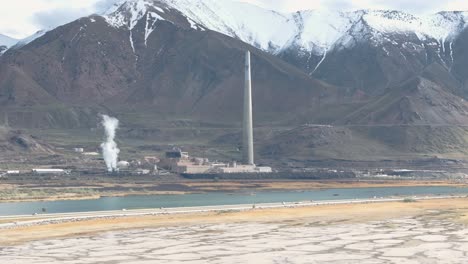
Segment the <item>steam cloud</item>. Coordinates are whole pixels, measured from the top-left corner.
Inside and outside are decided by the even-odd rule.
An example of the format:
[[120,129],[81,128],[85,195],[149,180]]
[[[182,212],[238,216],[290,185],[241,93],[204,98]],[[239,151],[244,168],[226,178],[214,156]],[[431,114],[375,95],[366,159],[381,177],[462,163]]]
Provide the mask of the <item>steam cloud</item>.
[[118,170],[117,164],[118,160],[118,155],[120,151],[117,147],[115,140],[116,131],[119,125],[119,120],[113,117],[110,117],[106,115],[102,115],[102,124],[105,129],[106,140],[101,145],[103,155],[107,168],[108,172],[117,172]]

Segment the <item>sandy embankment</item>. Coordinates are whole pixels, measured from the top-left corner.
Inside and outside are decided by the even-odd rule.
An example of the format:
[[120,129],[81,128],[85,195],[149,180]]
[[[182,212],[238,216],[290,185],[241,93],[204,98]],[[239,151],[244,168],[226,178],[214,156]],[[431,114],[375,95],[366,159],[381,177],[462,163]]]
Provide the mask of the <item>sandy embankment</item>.
[[153,228],[171,226],[230,223],[245,223],[252,222],[259,223],[296,222],[300,223],[312,219],[318,225],[329,225],[339,223],[357,223],[405,217],[410,216],[414,217],[426,214],[432,210],[440,211],[445,217],[449,217],[456,221],[468,223],[468,198],[455,198],[449,199],[426,200],[411,203],[395,202],[364,204],[351,204],[323,205],[307,207],[262,209],[258,209],[246,211],[227,211],[200,213],[130,217],[122,217],[106,219],[99,219],[24,227],[4,230],[1,231],[0,245],[7,245],[20,244],[29,241],[87,235],[105,231],[131,229]]

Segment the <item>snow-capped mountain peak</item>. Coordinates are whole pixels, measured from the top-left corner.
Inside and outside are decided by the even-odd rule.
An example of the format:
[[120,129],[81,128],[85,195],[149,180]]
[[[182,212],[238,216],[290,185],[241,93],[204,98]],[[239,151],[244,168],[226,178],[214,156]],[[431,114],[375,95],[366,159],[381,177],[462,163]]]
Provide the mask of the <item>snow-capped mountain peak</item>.
[[466,27],[467,12],[443,12],[426,16],[417,16],[399,11],[377,10],[361,10],[349,12],[329,11],[321,10],[301,11],[287,14],[261,8],[257,6],[232,0],[128,0],[119,2],[103,15],[110,25],[117,27],[127,27],[130,31],[147,12],[155,19],[164,20],[161,16],[167,8],[176,10],[186,17],[194,29],[210,29],[239,39],[269,52],[278,53],[292,46],[297,47],[307,53],[319,55],[336,48],[345,47],[370,36],[376,41],[384,41],[383,35],[390,34],[415,34],[420,40],[433,39],[442,43],[456,36],[460,31]]
[[[185,17],[193,30],[212,30],[239,39],[256,47],[274,54],[278,54],[285,50],[292,48],[297,49],[305,56],[317,55],[321,56],[335,49],[345,48],[360,42],[370,41],[377,44],[389,41],[388,36],[392,34],[414,35],[421,41],[430,41],[436,43],[443,49],[445,42],[451,42],[467,26],[468,12],[442,12],[431,15],[418,16],[399,11],[385,10],[360,10],[349,12],[318,10],[301,11],[292,13],[282,13],[234,0],[119,0],[108,10],[101,14],[110,26],[129,30],[129,37],[133,48],[133,29],[141,19],[146,19],[145,42],[156,28],[156,22],[162,20],[176,24],[168,13],[175,12]],[[20,42],[23,45],[42,35],[46,31],[42,31]]]
[[104,13],[104,17],[109,24],[116,27],[126,27],[130,30],[132,30],[140,19],[144,17],[149,12],[153,17],[157,17],[160,19],[162,19],[156,12],[164,13],[164,10],[153,4],[155,3],[150,1],[144,0],[136,0],[130,1],[121,1],[112,7]]
[[245,41],[265,50],[269,50],[273,44],[277,50],[288,41],[290,36],[287,34],[277,34],[278,30],[285,32],[292,32],[296,29],[294,23],[288,16],[272,11],[263,9],[254,5],[226,0],[203,0],[129,0],[125,1],[121,1],[105,12],[103,16],[110,25],[116,27],[126,27],[131,31],[137,22],[144,17],[146,13],[150,13],[150,15],[164,21],[161,15],[169,9],[176,10],[186,17],[192,28],[201,30],[208,29],[222,33]]

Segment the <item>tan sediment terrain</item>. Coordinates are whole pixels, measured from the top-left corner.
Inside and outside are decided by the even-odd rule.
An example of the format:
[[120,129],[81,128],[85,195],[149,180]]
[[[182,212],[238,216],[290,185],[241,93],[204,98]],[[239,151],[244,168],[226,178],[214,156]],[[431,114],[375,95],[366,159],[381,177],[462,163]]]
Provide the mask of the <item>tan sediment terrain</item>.
[[296,221],[300,222],[312,220],[322,225],[338,223],[355,223],[384,220],[384,219],[423,215],[432,210],[438,210],[446,216],[450,214],[451,218],[468,223],[465,213],[468,214],[468,198],[426,200],[408,203],[400,202],[392,202],[365,204],[338,204],[303,207],[264,209],[258,209],[246,211],[230,211],[183,214],[171,214],[151,216],[121,217],[110,219],[97,219],[74,222],[61,223],[50,225],[43,225],[4,230],[1,231],[0,245],[15,244],[29,241],[49,238],[64,237],[113,230],[185,225],[227,223]]
[[299,208],[262,209],[243,212],[227,212],[121,218],[29,227],[13,230],[1,230],[0,263],[20,264],[25,263],[179,263],[367,263],[465,263],[468,256],[468,218],[468,199],[423,200],[415,203],[388,203],[319,206]]
[[428,200],[411,203],[396,202],[372,204],[325,205],[311,207],[259,209],[242,212],[220,212],[103,219],[30,227],[0,231],[0,263],[20,264],[25,263],[143,263],[349,263],[371,264],[398,263],[465,263],[468,258],[468,199],[459,199]]

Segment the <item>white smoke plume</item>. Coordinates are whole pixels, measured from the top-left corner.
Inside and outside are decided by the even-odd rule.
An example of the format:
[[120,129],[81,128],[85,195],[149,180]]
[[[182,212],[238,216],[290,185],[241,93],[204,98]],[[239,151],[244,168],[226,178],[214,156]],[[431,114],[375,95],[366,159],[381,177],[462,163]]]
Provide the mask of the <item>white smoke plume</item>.
[[105,129],[105,134],[106,136],[105,140],[101,145],[103,155],[107,168],[108,172],[117,172],[118,168],[117,166],[119,150],[115,141],[116,131],[119,125],[119,120],[113,117],[110,117],[106,115],[102,115],[102,124]]

